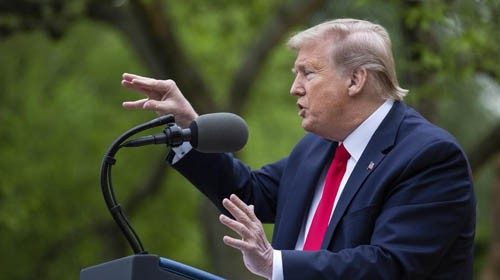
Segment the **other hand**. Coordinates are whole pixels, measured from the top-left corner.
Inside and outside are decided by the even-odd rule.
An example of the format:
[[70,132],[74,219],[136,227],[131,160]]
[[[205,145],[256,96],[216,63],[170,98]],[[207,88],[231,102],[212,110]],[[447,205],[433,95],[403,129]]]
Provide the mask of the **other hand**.
[[171,114],[175,115],[176,123],[185,128],[198,116],[197,114],[189,102],[183,95],[173,80],[158,80],[127,73],[123,73],[121,84],[125,87],[139,92],[145,95],[147,98],[131,101],[122,102],[123,107],[127,109],[141,109],[153,111],[160,115]]
[[223,206],[228,210],[235,219],[234,220],[222,214],[220,218],[221,223],[225,225],[237,233],[242,239],[236,239],[228,236],[224,236],[223,240],[225,244],[240,250],[242,252],[245,265],[251,272],[260,276],[270,279],[272,275],[273,257],[273,249],[267,239],[261,222],[255,215],[253,206],[248,206],[234,194],[228,199],[223,199]]

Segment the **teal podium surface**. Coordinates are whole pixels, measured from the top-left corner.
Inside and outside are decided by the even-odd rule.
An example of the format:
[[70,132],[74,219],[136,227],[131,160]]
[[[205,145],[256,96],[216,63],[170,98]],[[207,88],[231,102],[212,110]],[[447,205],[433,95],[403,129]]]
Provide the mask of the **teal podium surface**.
[[187,265],[154,255],[144,254],[146,255],[134,255],[114,260],[94,266],[82,269],[80,273],[80,280],[184,280],[189,279],[193,280],[197,279],[212,280],[223,280],[223,278],[214,275]]

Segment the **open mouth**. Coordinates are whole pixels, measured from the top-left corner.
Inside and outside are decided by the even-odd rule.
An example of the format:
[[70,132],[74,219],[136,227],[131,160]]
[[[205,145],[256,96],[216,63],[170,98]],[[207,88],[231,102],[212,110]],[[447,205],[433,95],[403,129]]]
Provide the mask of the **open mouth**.
[[298,103],[297,104],[299,110],[298,114],[300,115],[298,116],[305,117],[305,107]]

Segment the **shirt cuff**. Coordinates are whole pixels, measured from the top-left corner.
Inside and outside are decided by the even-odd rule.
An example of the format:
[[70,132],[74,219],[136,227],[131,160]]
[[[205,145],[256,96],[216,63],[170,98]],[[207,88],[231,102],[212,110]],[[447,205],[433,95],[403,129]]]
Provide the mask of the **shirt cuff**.
[[273,250],[273,261],[272,276],[271,280],[283,280],[284,278],[283,273],[282,256],[281,251],[277,250]]
[[174,152],[174,156],[172,160],[172,164],[174,164],[184,157],[188,152],[192,150],[192,145],[188,142],[184,142],[183,144],[177,147],[172,147],[172,151]]

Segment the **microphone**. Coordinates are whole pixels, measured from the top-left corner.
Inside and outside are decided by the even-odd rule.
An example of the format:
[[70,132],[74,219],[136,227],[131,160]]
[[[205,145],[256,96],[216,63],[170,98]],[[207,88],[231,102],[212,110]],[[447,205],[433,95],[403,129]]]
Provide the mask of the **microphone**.
[[190,124],[189,128],[183,129],[178,126],[174,123],[168,124],[162,133],[143,137],[126,142],[121,146],[130,147],[135,147],[153,144],[166,144],[172,147],[180,146],[184,142],[190,142],[194,149],[206,153],[234,152],[242,149],[247,142],[248,138],[248,128],[246,123],[242,118],[235,114],[222,112],[224,113],[214,113],[202,115],[198,117]]

